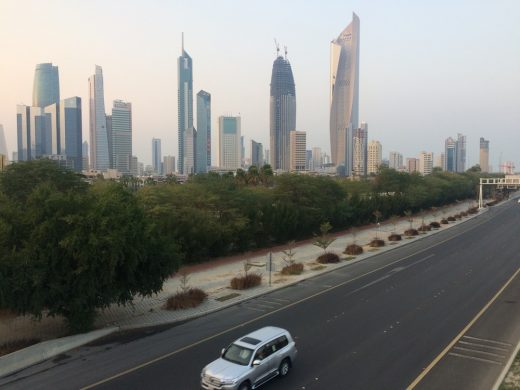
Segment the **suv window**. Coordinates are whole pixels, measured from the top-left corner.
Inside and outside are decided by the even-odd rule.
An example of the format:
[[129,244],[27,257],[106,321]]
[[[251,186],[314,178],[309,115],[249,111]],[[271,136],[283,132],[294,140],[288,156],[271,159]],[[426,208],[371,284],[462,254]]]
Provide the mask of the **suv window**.
[[288,345],[288,340],[286,336],[281,336],[275,340],[276,346],[276,350],[279,350],[283,348]]

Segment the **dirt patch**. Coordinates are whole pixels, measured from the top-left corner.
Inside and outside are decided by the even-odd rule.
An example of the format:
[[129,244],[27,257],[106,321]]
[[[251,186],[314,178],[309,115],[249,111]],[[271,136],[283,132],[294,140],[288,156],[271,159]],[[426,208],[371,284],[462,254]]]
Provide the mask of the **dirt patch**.
[[520,353],[518,353],[510,369],[503,382],[499,388],[499,390],[516,390],[520,389]]
[[5,343],[1,345],[0,346],[0,356],[6,355],[21,349],[28,347],[37,343],[41,341],[38,339],[34,339],[30,338],[32,339],[24,339]]
[[218,301],[220,302],[223,302],[227,300],[235,298],[241,295],[237,293],[233,293],[217,298],[214,299]]

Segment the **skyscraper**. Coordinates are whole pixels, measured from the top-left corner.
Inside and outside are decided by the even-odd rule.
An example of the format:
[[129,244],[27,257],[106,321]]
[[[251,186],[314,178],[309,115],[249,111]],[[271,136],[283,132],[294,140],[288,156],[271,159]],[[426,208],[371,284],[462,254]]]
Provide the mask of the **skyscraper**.
[[251,140],[251,165],[255,165],[259,168],[261,168],[264,164],[263,145],[253,140]]
[[196,165],[195,157],[196,153],[197,136],[197,131],[195,128],[191,127],[184,132],[184,167],[183,171],[185,175],[189,175],[195,173]]
[[32,106],[44,108],[45,107],[55,103],[58,104],[60,100],[59,85],[59,78],[58,67],[51,64],[53,63],[44,63],[36,65],[33,87],[33,101]]
[[159,175],[162,173],[161,166],[161,161],[162,157],[161,150],[161,140],[159,139],[153,138],[152,141],[152,164],[154,173],[155,173]]
[[89,156],[89,146],[87,141],[84,141],[82,145],[82,167],[84,170],[88,170],[90,169]]
[[330,86],[330,134],[332,161],[336,166],[344,165],[346,175],[351,175],[353,162],[353,131],[358,128],[359,70],[360,20],[354,12],[352,22],[341,32],[337,39],[331,41]]
[[305,171],[306,167],[307,158],[306,157],[306,132],[294,130],[290,132],[290,171]]
[[315,171],[321,168],[323,164],[322,153],[322,149],[319,147],[313,147],[312,150],[312,163],[311,170]]
[[102,70],[101,66],[96,65],[95,70],[95,74],[89,77],[89,107],[90,129],[90,145],[91,149],[90,158],[90,165],[91,169],[105,171],[110,167],[108,141],[106,122],[104,99],[104,87]]
[[197,93],[197,129],[196,152],[196,162],[195,164],[197,173],[203,173],[208,172],[209,168],[211,165],[211,95],[207,92],[202,90]]
[[463,135],[459,133],[457,136],[456,147],[456,172],[462,173],[465,172],[466,168],[466,136]]
[[418,170],[423,176],[431,174],[433,169],[433,161],[434,157],[432,152],[427,152],[423,151],[419,153],[418,164]]
[[53,156],[62,155],[60,141],[61,141],[60,132],[59,103],[54,103],[44,108],[44,115],[45,117],[44,126],[41,130],[41,150],[39,155]]
[[239,169],[241,165],[240,156],[241,119],[238,115],[237,117],[231,116],[219,116],[219,166],[224,169],[235,170]]
[[273,64],[270,88],[270,151],[271,165],[274,170],[284,170],[286,171],[290,169],[290,131],[296,130],[296,106],[295,85],[291,66],[286,56],[284,57],[278,55]]
[[59,154],[66,156],[68,166],[77,172],[81,172],[83,168],[82,124],[82,116],[81,97],[72,97],[60,101],[60,111],[59,118],[60,140],[59,144],[60,148]]
[[456,170],[456,142],[452,137],[448,137],[445,141],[445,153],[444,170],[450,172],[455,172]]
[[368,126],[366,122],[362,122],[360,128],[354,130],[353,137],[353,155],[352,174],[358,177],[367,175],[368,155]]
[[479,155],[480,159],[479,158],[480,166],[482,172],[489,172],[489,140],[485,140],[482,136],[480,139],[480,151]]
[[192,59],[184,49],[184,39],[182,35],[182,50],[181,55],[178,59],[178,145],[178,169],[179,173],[184,174],[184,151],[185,153],[184,137],[186,130],[193,127],[193,74]]
[[395,169],[396,170],[400,170],[403,165],[403,156],[401,153],[397,152],[390,152],[389,155],[389,168]]
[[456,140],[450,137],[447,138],[445,142],[445,170],[452,172],[464,172],[466,163],[466,136],[459,133]]
[[30,107],[23,105],[17,105],[17,135],[18,157],[18,161],[26,161],[31,159],[30,136],[30,127],[29,123],[30,113]]
[[46,117],[44,109],[40,107],[29,107],[29,121],[28,128],[30,135],[30,143],[29,147],[30,153],[28,160],[38,159],[39,158],[46,154],[45,144],[46,138]]
[[4,125],[0,124],[0,154],[5,156],[7,159],[8,154],[6,140],[3,126]]
[[379,168],[382,163],[382,146],[380,142],[375,140],[371,140],[368,144],[367,174],[377,173]]
[[164,156],[163,161],[163,174],[166,175],[171,175],[175,174],[175,157],[173,156]]
[[126,175],[130,175],[130,161],[132,154],[132,108],[131,103],[120,100],[115,100],[113,104],[111,120],[111,140],[112,152],[110,153],[112,160],[111,167]]

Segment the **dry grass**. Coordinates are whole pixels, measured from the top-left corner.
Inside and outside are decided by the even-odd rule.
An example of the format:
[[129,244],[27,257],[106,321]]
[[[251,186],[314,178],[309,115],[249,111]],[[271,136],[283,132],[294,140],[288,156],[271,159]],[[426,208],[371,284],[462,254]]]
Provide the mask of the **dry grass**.
[[230,282],[230,288],[237,290],[242,290],[251,288],[260,285],[262,280],[262,275],[255,273],[249,273],[243,276],[234,277]]
[[170,310],[176,310],[192,308],[196,307],[202,303],[207,297],[207,294],[203,290],[196,288],[191,288],[183,292],[179,292],[168,298],[165,305],[165,309]]
[[304,269],[304,265],[301,263],[293,263],[282,268],[281,273],[283,275],[298,275],[302,273]]

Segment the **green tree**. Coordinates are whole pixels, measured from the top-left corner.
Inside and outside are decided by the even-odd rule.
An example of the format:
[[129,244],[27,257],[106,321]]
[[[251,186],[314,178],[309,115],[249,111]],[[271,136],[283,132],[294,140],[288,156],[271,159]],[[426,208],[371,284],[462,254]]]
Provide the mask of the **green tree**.
[[325,222],[320,225],[320,234],[315,236],[314,240],[313,245],[317,246],[321,248],[325,251],[335,240],[335,238],[331,237],[329,233],[332,228],[331,224],[329,222]]

